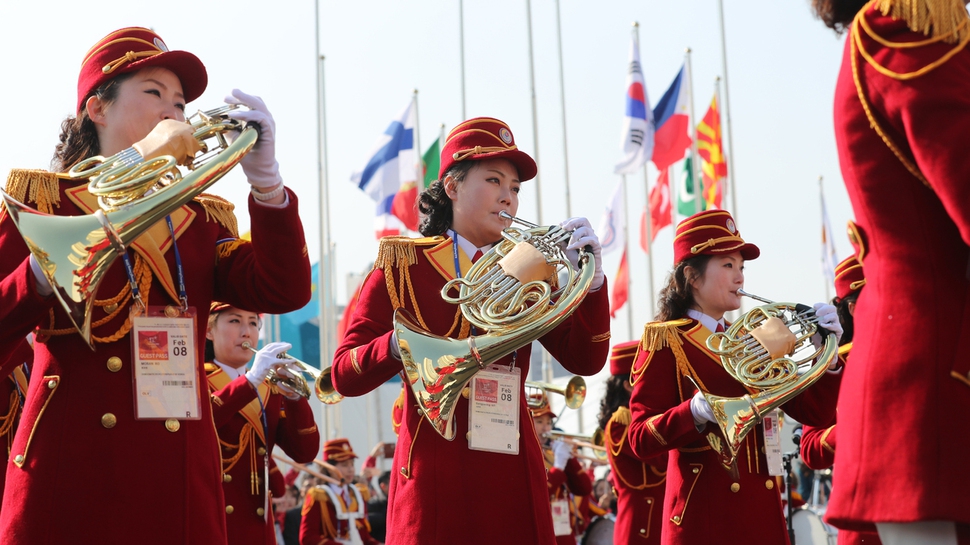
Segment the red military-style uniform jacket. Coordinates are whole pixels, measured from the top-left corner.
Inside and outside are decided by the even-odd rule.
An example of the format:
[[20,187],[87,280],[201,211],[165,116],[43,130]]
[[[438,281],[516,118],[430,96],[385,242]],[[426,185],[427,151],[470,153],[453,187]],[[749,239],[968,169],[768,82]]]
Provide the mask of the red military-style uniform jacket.
[[[516,351],[515,366],[521,369],[519,455],[510,455],[469,449],[465,437],[468,430],[468,401],[460,397],[455,410],[456,437],[452,442],[441,437],[418,411],[413,392],[407,387],[404,415],[395,452],[388,511],[388,542],[399,544],[426,544],[462,542],[468,544],[521,543],[550,545],[555,542],[541,451],[527,406],[524,381],[529,372],[531,344]],[[455,276],[451,238],[438,237],[422,239],[383,239],[375,268],[363,284],[356,311],[334,359],[333,378],[336,389],[344,395],[357,396],[367,393],[403,370],[402,363],[390,353],[393,309],[402,306],[421,318],[433,333],[456,338],[468,335],[468,324],[461,317],[459,307],[445,302],[439,293],[445,282]],[[589,376],[599,371],[607,359],[609,333],[608,290],[605,285],[589,295],[571,316],[539,341],[571,372]],[[468,271],[471,261],[459,250],[461,271]],[[499,360],[499,364],[510,365],[511,355]]]
[[611,480],[617,500],[617,510],[614,528],[614,543],[618,545],[637,544],[653,545],[661,543],[662,521],[668,454],[664,452],[646,461],[641,460],[634,452],[628,439],[628,431],[632,418],[630,410],[626,407],[619,407],[607,423],[605,431],[607,454],[611,469]]
[[[99,543],[186,544],[226,543],[221,461],[210,403],[201,398],[201,420],[135,420],[131,335],[125,325],[131,305],[125,268],[120,259],[111,266],[100,285],[93,317],[93,336],[113,342],[97,342],[93,352],[73,329],[54,297],[45,299],[37,294],[25,243],[8,216],[0,220],[0,277],[11,274],[18,289],[0,302],[0,335],[21,336],[39,326],[46,341],[34,345],[34,361],[25,407],[11,453],[0,521],[0,541],[6,544],[74,543],[81,536],[95,536]],[[197,383],[201,397],[207,395],[203,356],[208,306],[215,299],[245,308],[257,308],[270,312],[286,312],[303,306],[309,298],[309,267],[296,196],[290,192],[288,207],[272,208],[250,201],[252,242],[237,240],[231,204],[215,197],[200,197],[171,213],[183,266],[189,305],[196,308]],[[174,277],[176,268],[167,224],[161,221],[136,241],[129,253],[148,305],[177,305]],[[63,216],[88,214],[97,206],[83,182],[57,181],[46,189],[50,212]],[[13,191],[9,192],[22,201],[28,190]],[[65,498],[75,498],[69,510],[61,508]]]
[[[337,545],[341,543],[350,543],[349,520],[338,520],[336,508],[330,496],[322,487],[329,485],[324,484],[308,490],[303,504],[299,543],[303,545]],[[367,490],[362,487],[358,487],[364,507],[362,512],[363,516],[355,521],[358,533],[364,545],[379,545],[379,542],[370,535],[370,526],[366,516]],[[340,503],[340,508],[344,513],[358,511],[359,507],[357,497],[352,490],[348,489],[350,500],[346,501],[342,495],[332,490]]]
[[583,514],[574,498],[584,498],[592,492],[592,482],[588,474],[576,458],[570,458],[564,469],[559,469],[553,466],[554,461],[553,452],[548,449],[543,449],[544,463],[547,473],[547,479],[548,493],[550,502],[565,500],[568,505],[572,533],[568,535],[555,536],[557,545],[576,545],[576,534],[580,534],[585,528],[586,522]]
[[[275,445],[279,445],[290,458],[299,463],[310,463],[320,449],[320,435],[315,424],[312,411],[306,399],[289,400],[275,387],[266,382],[259,386],[259,399],[255,390],[244,375],[231,380],[219,366],[211,363],[206,365],[214,421],[218,432],[222,455],[224,491],[229,544],[275,545],[275,530],[270,506],[273,493],[267,501],[264,467],[264,456],[270,456]],[[267,472],[272,469],[279,471],[274,464],[270,464]]]
[[0,350],[0,359],[5,359],[1,367],[10,374],[4,379],[0,379],[0,448],[2,448],[2,458],[3,464],[0,468],[0,496],[4,489],[4,479],[7,465],[21,411],[21,397],[27,390],[27,378],[21,366],[25,365],[29,367],[32,363],[33,357],[32,349],[27,339],[23,338],[16,342],[16,346],[10,350]]
[[[839,443],[833,493],[825,518],[840,528],[863,529],[870,523],[948,520],[970,525],[970,512],[965,499],[970,470],[965,457],[970,448],[970,419],[965,418],[970,402],[970,359],[966,356],[970,335],[970,283],[967,276],[970,246],[970,157],[961,141],[970,120],[970,50],[963,48],[943,64],[917,78],[901,82],[881,74],[856,52],[860,84],[876,123],[894,142],[898,152],[912,160],[928,181],[929,188],[908,171],[873,128],[861,104],[853,76],[849,38],[847,42],[834,100],[836,138],[842,174],[858,225],[867,236],[866,252],[861,256],[867,283],[856,304],[852,365],[847,366],[839,409]],[[878,62],[894,72],[913,72],[939,60],[958,45],[940,41],[927,46],[907,49],[885,47],[863,32],[863,47]],[[871,8],[864,16],[875,33],[892,42],[923,41],[927,38]]]
[[[739,397],[751,393],[723,369],[718,358],[706,348],[706,338],[713,333],[694,319],[683,319],[647,325],[630,377],[636,381],[630,404],[632,418],[627,439],[635,455],[645,460],[669,451],[661,543],[668,545],[712,542],[727,538],[736,543],[788,543],[788,538],[776,479],[768,474],[762,425],[747,435],[740,448],[737,460],[738,478],[734,479],[719,461],[719,455],[708,445],[707,434],[721,434],[716,425],[708,423],[701,432],[696,429],[689,402],[695,391],[687,377],[691,377],[707,392],[721,396]],[[782,408],[800,422],[829,423],[834,415],[840,375],[826,373],[817,383]]]

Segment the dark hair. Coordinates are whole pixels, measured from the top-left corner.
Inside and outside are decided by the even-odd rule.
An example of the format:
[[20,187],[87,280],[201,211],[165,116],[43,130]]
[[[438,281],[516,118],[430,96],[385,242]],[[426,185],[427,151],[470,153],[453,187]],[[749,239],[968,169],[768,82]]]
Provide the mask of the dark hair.
[[598,417],[599,427],[605,431],[607,424],[615,411],[620,407],[628,407],[630,400],[630,393],[625,389],[624,384],[629,381],[629,374],[623,374],[610,376],[606,381],[605,386],[606,390],[600,404],[600,411]]
[[476,165],[476,161],[460,161],[451,166],[442,178],[431,183],[429,187],[422,192],[419,197],[418,210],[424,216],[419,227],[420,233],[424,236],[431,236],[442,235],[451,227],[453,219],[452,203],[444,188],[444,179],[448,176],[452,176],[456,183],[461,183],[469,171]]
[[[677,264],[667,278],[667,283],[659,292],[658,304],[659,308],[655,319],[659,321],[666,321],[683,318],[688,310],[694,306],[694,298],[690,283],[703,276],[712,255],[701,254],[683,260]],[[692,269],[691,276],[687,277],[687,268]]]
[[381,474],[377,479],[377,481],[378,485],[383,484],[389,484],[391,476],[391,472],[389,471],[385,471],[381,473]]
[[868,3],[868,0],[812,0],[811,5],[812,9],[817,17],[828,27],[835,30],[839,35],[848,29],[857,13]]
[[62,121],[59,142],[56,146],[54,154],[51,160],[51,169],[55,172],[64,172],[72,167],[81,160],[100,154],[100,144],[94,123],[89,117],[84,105],[91,96],[96,96],[106,105],[110,104],[116,100],[122,83],[133,76],[135,72],[129,72],[118,76],[106,82],[89,94],[82,102],[82,107],[77,116],[69,116]]
[[849,311],[849,303],[855,303],[859,296],[860,291],[855,291],[842,298],[836,297],[832,299],[832,304],[836,306],[840,322],[843,328],[843,334],[840,340],[840,345],[844,345],[852,341],[854,332],[854,319],[852,315]]

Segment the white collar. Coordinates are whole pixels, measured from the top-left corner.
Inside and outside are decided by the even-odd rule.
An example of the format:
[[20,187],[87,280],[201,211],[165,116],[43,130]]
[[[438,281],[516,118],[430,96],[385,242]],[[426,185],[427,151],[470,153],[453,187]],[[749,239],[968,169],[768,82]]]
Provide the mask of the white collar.
[[219,366],[230,378],[230,380],[234,380],[240,376],[244,375],[246,371],[245,365],[240,369],[221,363],[216,360],[212,361]]
[[458,245],[460,249],[464,252],[469,259],[473,258],[477,251],[481,251],[483,254],[491,250],[494,244],[488,244],[482,247],[477,247],[464,237],[461,236],[452,229],[448,229],[447,233]]
[[716,331],[717,325],[720,324],[726,331],[726,325],[723,318],[721,320],[717,320],[695,309],[688,309],[687,314],[689,317],[695,319],[712,332]]

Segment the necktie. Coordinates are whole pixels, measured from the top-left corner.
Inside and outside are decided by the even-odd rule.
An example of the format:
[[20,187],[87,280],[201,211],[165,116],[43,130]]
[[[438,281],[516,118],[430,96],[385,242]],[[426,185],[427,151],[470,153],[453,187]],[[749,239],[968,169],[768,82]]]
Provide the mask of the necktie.
[[482,251],[478,249],[472,258],[472,262],[474,263],[478,261],[484,255]]
[[715,331],[717,333],[726,331],[722,323],[718,322],[716,326]]

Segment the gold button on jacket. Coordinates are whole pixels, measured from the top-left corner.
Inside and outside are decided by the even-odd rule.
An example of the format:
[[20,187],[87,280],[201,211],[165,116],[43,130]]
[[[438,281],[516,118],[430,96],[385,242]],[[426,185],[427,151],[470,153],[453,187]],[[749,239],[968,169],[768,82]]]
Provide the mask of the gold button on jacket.
[[167,430],[174,433],[180,429],[180,422],[176,419],[169,419],[165,421],[165,426]]
[[112,372],[118,372],[122,367],[123,364],[122,359],[116,356],[113,356],[107,359],[106,365],[107,369]]
[[233,506],[229,505],[227,505],[225,509],[227,515],[228,514],[232,514],[234,510]]
[[115,415],[111,413],[105,413],[101,418],[101,423],[104,428],[110,429],[114,427],[117,423],[117,419]]
[[732,483],[730,487],[731,491],[737,493],[740,489],[740,484],[738,483]]

